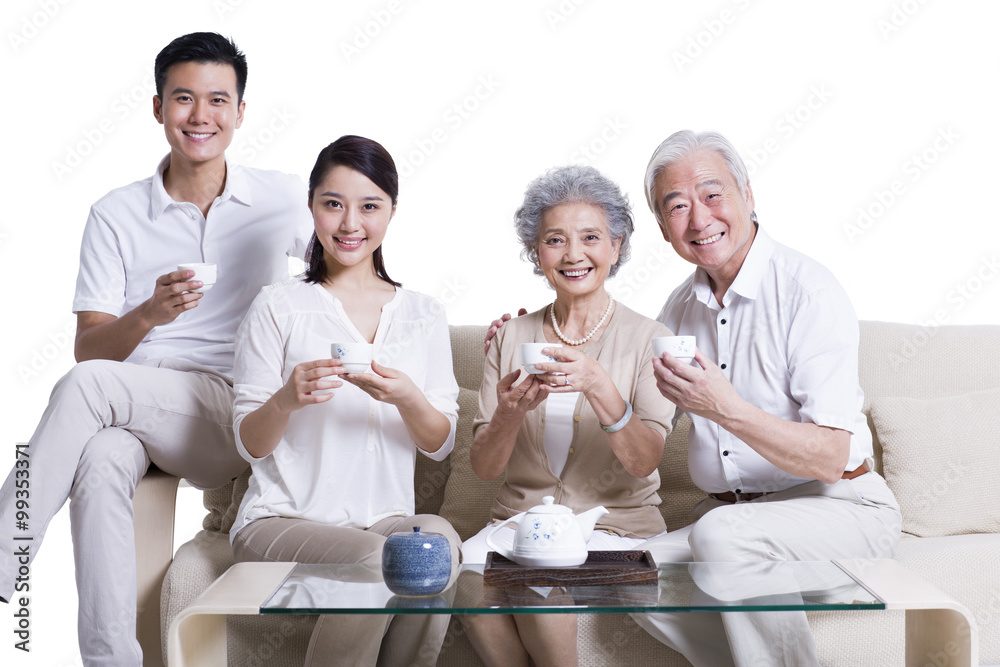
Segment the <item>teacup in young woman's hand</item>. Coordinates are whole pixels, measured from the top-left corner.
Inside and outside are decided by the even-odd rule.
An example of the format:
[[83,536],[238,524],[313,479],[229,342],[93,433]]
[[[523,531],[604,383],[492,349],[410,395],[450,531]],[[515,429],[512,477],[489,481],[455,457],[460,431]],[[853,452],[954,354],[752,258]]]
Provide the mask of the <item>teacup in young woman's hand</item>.
[[331,356],[336,359],[340,360],[345,370],[349,373],[363,373],[369,371],[373,356],[373,345],[368,343],[348,342],[342,343],[333,343],[331,346]]
[[527,372],[531,374],[541,374],[547,372],[535,368],[535,363],[544,363],[556,362],[560,361],[556,358],[542,353],[542,349],[549,348],[561,349],[561,345],[546,343],[521,343],[520,348],[521,362]]
[[191,291],[199,293],[204,293],[211,289],[217,281],[217,265],[213,263],[184,263],[177,266],[177,270],[192,270],[196,274],[189,280],[197,280],[203,283],[202,287]]
[[672,336],[658,337],[653,339],[653,349],[656,357],[662,357],[664,352],[668,352],[674,357],[686,363],[690,363],[694,358],[696,347],[696,336],[686,335],[688,336]]

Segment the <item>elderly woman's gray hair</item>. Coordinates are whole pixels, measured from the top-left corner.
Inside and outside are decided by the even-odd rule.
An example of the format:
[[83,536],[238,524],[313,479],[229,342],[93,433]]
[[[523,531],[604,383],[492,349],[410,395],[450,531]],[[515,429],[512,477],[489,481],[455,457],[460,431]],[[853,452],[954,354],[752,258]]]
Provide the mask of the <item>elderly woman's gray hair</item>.
[[628,260],[630,253],[630,239],[634,226],[630,203],[616,184],[593,167],[572,165],[553,169],[531,182],[526,189],[523,203],[515,214],[515,226],[518,237],[523,246],[521,257],[532,262],[535,275],[543,275],[538,259],[536,248],[542,218],[545,212],[561,204],[574,203],[590,204],[603,210],[612,242],[621,239],[618,254],[618,260],[610,269],[609,276],[614,276],[620,266]]
[[[661,143],[654,152],[648,164],[644,181],[646,200],[659,224],[663,224],[659,209],[653,199],[653,190],[657,176],[665,169],[699,149],[713,150],[719,154],[726,163],[739,189],[740,194],[745,196],[749,178],[745,164],[733,145],[722,134],[712,131],[696,133],[690,130],[681,130],[673,134]],[[756,223],[757,219],[756,212],[751,212],[751,220]]]

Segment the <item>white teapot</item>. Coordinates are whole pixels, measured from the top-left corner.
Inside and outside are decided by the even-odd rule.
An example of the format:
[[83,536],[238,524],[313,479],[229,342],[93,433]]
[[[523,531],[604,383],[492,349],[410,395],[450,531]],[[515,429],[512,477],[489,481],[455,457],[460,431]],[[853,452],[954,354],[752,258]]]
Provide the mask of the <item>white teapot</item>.
[[[559,567],[580,565],[586,561],[588,552],[587,547],[597,520],[610,512],[604,506],[598,506],[576,516],[568,506],[554,504],[554,496],[544,496],[542,504],[509,518],[487,534],[486,542],[489,547],[501,555],[521,565],[533,567]],[[498,545],[491,538],[508,523],[517,524],[512,551]]]

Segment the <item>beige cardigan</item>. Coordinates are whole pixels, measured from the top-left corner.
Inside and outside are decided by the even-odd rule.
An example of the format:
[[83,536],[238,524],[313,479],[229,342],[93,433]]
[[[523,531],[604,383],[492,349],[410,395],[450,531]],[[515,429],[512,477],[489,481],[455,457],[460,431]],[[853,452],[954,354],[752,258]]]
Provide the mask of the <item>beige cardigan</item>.
[[[552,495],[557,503],[569,506],[576,514],[602,504],[611,512],[598,522],[597,527],[622,536],[645,538],[658,534],[666,529],[658,507],[661,501],[657,493],[660,483],[658,470],[643,479],[629,474],[615,456],[594,412],[582,393],[574,410],[574,432],[569,454],[561,476],[557,477],[550,469],[543,441],[545,412],[544,403],[525,416],[506,470],[506,480],[498,491],[491,513],[494,519],[505,519],[541,503],[543,496]],[[600,339],[577,348],[598,361],[608,373],[624,399],[632,404],[635,415],[665,439],[670,429],[675,406],[660,394],[656,387],[651,360],[653,337],[672,335],[668,328],[617,303],[613,314]],[[526,342],[546,342],[542,327],[547,308],[510,320],[499,331],[487,354],[473,434],[489,421],[497,405],[496,386],[500,378],[521,367],[519,345]]]

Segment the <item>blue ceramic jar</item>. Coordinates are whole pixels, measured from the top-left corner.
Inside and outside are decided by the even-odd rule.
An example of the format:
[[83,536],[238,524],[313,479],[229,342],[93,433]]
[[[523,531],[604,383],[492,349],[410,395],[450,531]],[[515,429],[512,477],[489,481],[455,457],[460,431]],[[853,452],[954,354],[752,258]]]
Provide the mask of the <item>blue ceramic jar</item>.
[[398,596],[428,596],[437,595],[447,587],[451,572],[451,550],[447,538],[439,533],[421,532],[418,525],[412,532],[402,532],[391,534],[383,545],[382,562],[383,578],[388,588]]

